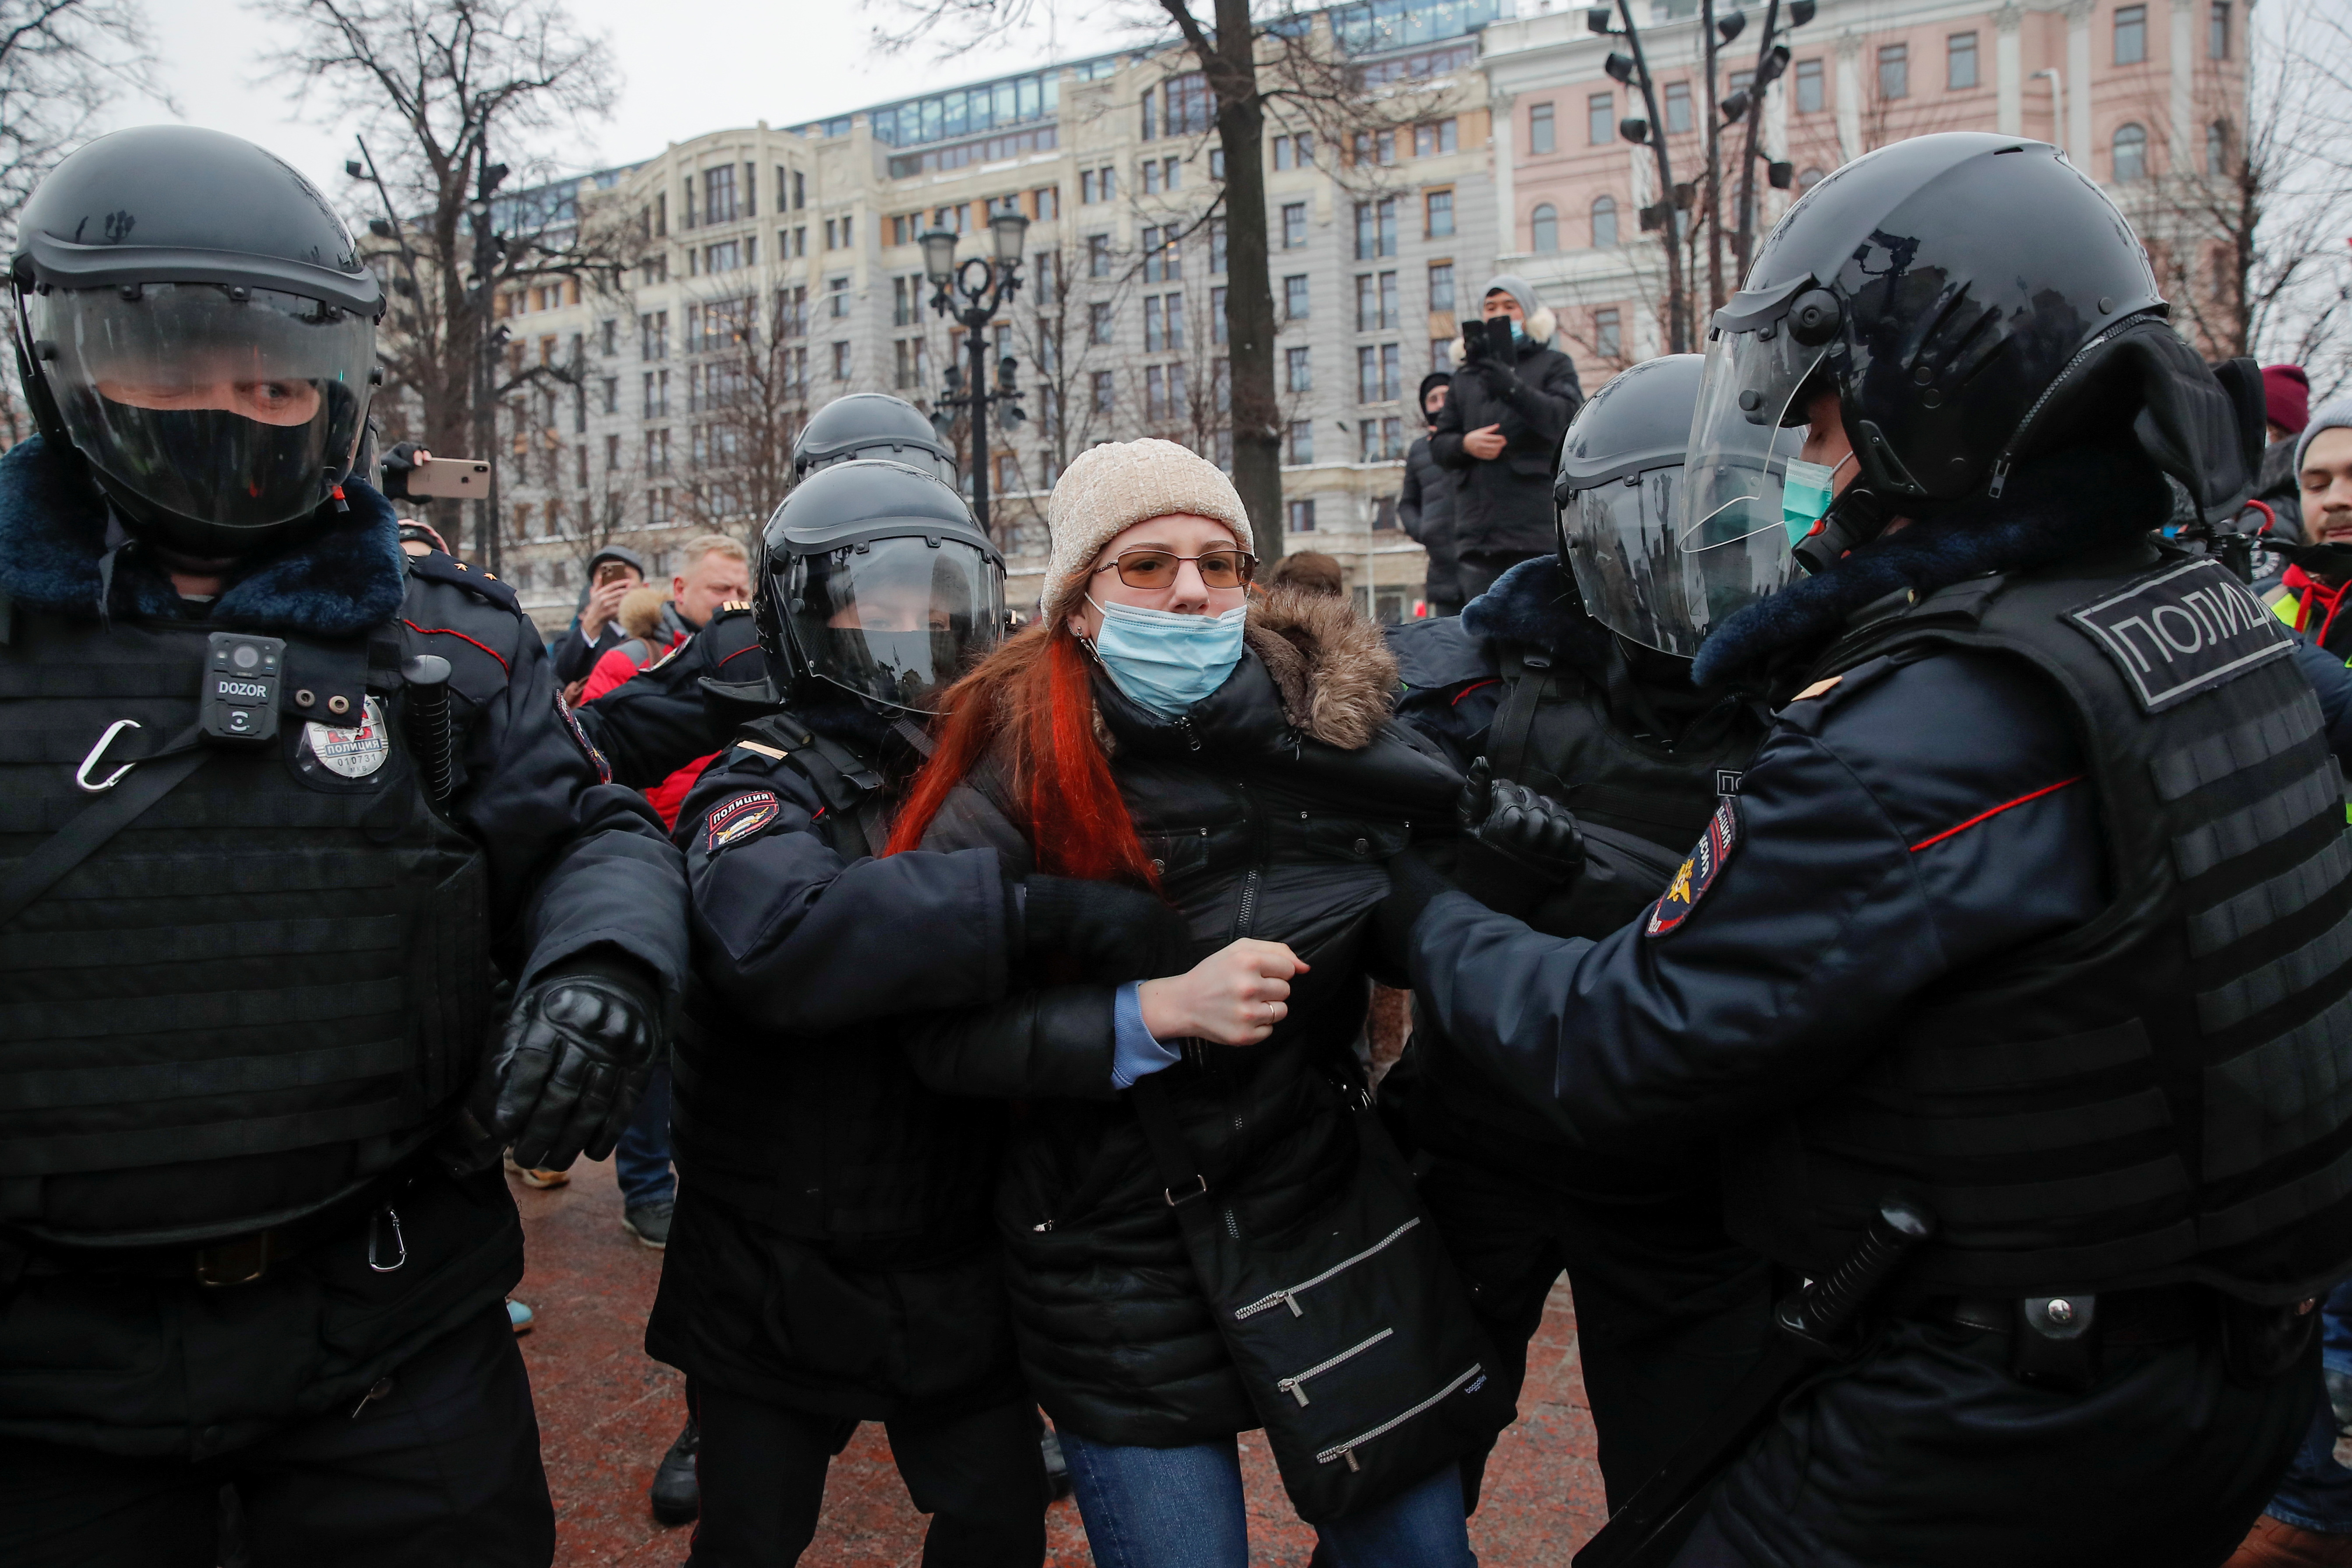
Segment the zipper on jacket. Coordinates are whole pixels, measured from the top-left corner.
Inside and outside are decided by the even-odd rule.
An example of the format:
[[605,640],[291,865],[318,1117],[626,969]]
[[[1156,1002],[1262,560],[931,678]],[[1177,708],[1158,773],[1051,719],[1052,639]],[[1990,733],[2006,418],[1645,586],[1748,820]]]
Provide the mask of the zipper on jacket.
[[1475,1363],[1434,1394],[1383,1423],[1318,1455],[1318,1464],[1328,1463],[1336,1458],[1344,1458],[1351,1471],[1361,1471],[1353,1450],[1380,1436],[1430,1409],[1482,1372],[1482,1364]]
[[1250,833],[1254,858],[1242,880],[1234,939],[1238,940],[1248,936],[1253,927],[1262,879],[1262,869],[1269,857],[1265,823],[1246,783],[1237,779],[1233,784],[1242,803],[1244,820]]
[[1292,1394],[1302,1408],[1310,1404],[1304,1385],[1307,1381],[1343,1363],[1364,1351],[1393,1335],[1393,1328],[1384,1328],[1355,1345],[1299,1373],[1279,1380],[1276,1386],[1279,1391]]
[[1197,752],[1203,749],[1202,741],[1187,715],[1179,714],[1172,721],[1173,726],[1183,735],[1191,751]]
[[2080,363],[2109,339],[2126,327],[2136,324],[2142,317],[2133,317],[2118,322],[2095,336],[2074,353],[2052,381],[2045,386],[2013,431],[2008,444],[1996,459],[1986,492],[1988,499],[2001,499],[2015,454],[2031,430],[2034,420]]
[[1297,1297],[1328,1280],[1355,1265],[1382,1251],[1421,1223],[1421,1216],[1415,1215],[1398,1226],[1381,1240],[1302,1282],[1269,1294],[1236,1310],[1234,1314],[1236,1321],[1242,1321],[1277,1305],[1286,1306],[1294,1317],[1304,1317]]

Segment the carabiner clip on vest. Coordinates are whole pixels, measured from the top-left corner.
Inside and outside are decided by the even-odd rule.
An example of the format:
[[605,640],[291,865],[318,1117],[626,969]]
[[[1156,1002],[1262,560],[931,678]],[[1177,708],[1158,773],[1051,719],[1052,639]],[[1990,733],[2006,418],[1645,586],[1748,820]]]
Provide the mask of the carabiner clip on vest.
[[[371,1215],[369,1225],[367,1263],[372,1270],[380,1273],[389,1273],[401,1268],[406,1262],[406,1250],[399,1215],[392,1205],[386,1205]],[[388,1264],[380,1261],[380,1225],[387,1217],[390,1222],[393,1239],[398,1249],[398,1255]]]

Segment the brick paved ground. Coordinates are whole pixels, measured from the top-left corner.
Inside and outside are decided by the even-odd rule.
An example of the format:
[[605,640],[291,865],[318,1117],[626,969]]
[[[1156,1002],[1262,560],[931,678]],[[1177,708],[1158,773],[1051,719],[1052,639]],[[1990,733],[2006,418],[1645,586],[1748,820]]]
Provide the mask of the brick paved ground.
[[[543,1454],[559,1515],[559,1568],[594,1564],[668,1568],[685,1559],[688,1531],[656,1525],[644,1496],[655,1465],[684,1420],[679,1374],[645,1357],[641,1332],[659,1272],[659,1255],[638,1247],[619,1226],[619,1204],[610,1165],[582,1163],[569,1186],[541,1193],[516,1186],[529,1238],[530,1268],[518,1296],[538,1310],[538,1328],[522,1341],[540,1414]],[[1488,1472],[1485,1502],[1470,1527],[1483,1568],[1559,1566],[1598,1525],[1603,1512],[1591,1425],[1578,1372],[1574,1326],[1564,1287],[1557,1290],[1535,1346],[1519,1423],[1505,1436]],[[897,1479],[880,1427],[867,1425],[832,1468],[821,1531],[803,1563],[807,1568],[911,1568],[919,1562],[923,1523]],[[1270,1460],[1257,1438],[1244,1438],[1254,1564],[1304,1568],[1312,1533],[1290,1513]],[[1050,1568],[1083,1568],[1091,1562],[1074,1505],[1055,1503],[1049,1520]]]

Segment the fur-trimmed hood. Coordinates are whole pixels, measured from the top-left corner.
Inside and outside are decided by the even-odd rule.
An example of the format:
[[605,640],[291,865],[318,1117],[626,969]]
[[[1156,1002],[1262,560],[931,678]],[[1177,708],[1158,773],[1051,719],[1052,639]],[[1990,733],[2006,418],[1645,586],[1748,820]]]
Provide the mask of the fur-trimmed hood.
[[1975,576],[2042,565],[2161,527],[2169,514],[2170,493],[2160,472],[2136,452],[2084,447],[2052,455],[2021,467],[2010,478],[2003,499],[1972,498],[1853,551],[1825,573],[1804,579],[1732,615],[1709,635],[1694,660],[1694,679],[1702,682],[1757,672],[1788,652],[1815,648],[1838,633],[1857,610],[1906,588],[1923,595]]
[[1461,616],[1464,629],[1481,641],[1518,645],[1588,670],[1600,670],[1607,658],[1607,631],[1586,612],[1579,590],[1556,555],[1525,560],[1504,572],[1484,594],[1465,604]]
[[1389,718],[1398,687],[1398,667],[1379,627],[1358,614],[1348,598],[1282,587],[1252,605],[1244,624],[1244,640],[1272,678],[1289,723],[1303,733],[1345,751],[1367,747]]
[[[383,623],[398,610],[406,590],[396,515],[382,495],[354,479],[343,487],[351,514],[257,563],[230,584],[211,606],[206,626],[347,638]],[[108,511],[101,496],[37,435],[0,456],[0,593],[19,605],[82,618],[100,616],[103,559],[108,550]],[[188,612],[163,570],[132,542],[115,552],[109,614],[180,619]]]

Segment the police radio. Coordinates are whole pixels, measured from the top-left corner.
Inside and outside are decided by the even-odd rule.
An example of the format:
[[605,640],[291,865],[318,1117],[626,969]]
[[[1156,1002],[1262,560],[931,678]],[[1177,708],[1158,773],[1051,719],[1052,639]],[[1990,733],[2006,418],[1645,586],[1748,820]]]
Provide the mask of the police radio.
[[200,703],[200,731],[208,741],[233,742],[266,742],[278,734],[278,700],[284,677],[286,641],[278,637],[238,633],[216,632],[210,635],[207,665]]

